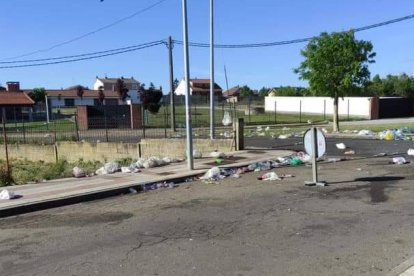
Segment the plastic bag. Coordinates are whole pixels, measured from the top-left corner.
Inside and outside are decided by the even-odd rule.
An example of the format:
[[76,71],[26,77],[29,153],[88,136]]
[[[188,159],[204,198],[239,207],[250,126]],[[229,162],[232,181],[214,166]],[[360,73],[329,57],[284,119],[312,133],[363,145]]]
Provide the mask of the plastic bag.
[[268,181],[271,180],[281,180],[281,178],[274,172],[270,172],[268,173],[267,173],[258,178],[260,180]]
[[232,119],[230,113],[227,111],[225,111],[222,121],[222,123],[224,126],[228,126],[232,124]]

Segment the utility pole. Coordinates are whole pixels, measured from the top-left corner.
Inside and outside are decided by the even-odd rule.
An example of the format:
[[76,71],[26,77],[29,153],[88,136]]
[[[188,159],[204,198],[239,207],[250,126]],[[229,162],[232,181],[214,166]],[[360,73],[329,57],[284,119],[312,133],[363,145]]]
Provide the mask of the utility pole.
[[171,129],[174,133],[176,131],[175,124],[175,104],[174,89],[173,70],[173,57],[172,53],[173,45],[171,36],[170,35],[168,39],[169,59],[169,71],[170,91],[170,97],[171,117]]
[[6,166],[5,170],[6,170],[7,181],[9,181],[11,178],[10,166],[8,152],[8,145],[6,129],[5,120],[6,122],[6,112],[5,107],[3,107],[1,112],[2,114],[2,124],[4,148],[5,152]]
[[210,139],[213,140],[215,135],[214,126],[214,88],[215,84],[214,77],[214,24],[213,19],[214,15],[213,10],[213,0],[210,0]]
[[187,5],[186,0],[182,0],[182,6],[183,28],[183,37],[184,59],[185,86],[185,94],[186,116],[186,127],[187,149],[187,161],[189,170],[194,170],[193,155],[192,132],[191,117],[191,104],[190,91],[189,56],[188,37],[187,14]]

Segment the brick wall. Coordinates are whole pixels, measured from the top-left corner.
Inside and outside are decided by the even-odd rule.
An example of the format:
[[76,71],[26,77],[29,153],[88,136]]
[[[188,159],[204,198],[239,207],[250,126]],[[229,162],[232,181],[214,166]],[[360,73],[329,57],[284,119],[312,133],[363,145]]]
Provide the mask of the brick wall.
[[77,106],[77,122],[79,130],[87,130],[88,128],[88,117],[87,106]]

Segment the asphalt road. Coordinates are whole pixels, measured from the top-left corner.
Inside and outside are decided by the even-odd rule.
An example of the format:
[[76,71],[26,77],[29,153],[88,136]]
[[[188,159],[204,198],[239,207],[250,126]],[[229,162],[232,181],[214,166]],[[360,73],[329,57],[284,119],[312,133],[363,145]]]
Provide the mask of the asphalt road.
[[306,166],[286,167],[273,169],[278,175],[291,174],[295,177],[274,181],[261,181],[256,178],[263,172],[243,174],[241,178],[228,178],[214,184],[200,182],[186,183],[177,188],[134,194],[6,218],[0,220],[0,276],[15,275],[386,275],[395,267],[414,255],[414,211],[413,163],[402,165],[388,164],[389,157],[359,159],[332,163],[323,162],[319,164],[320,179],[328,181],[328,187],[307,187],[303,183],[311,178],[311,169]]

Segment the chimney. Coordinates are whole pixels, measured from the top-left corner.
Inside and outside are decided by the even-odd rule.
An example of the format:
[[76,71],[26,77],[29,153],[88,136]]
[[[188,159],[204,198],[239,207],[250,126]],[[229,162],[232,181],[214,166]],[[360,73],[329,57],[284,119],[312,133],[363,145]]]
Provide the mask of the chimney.
[[20,83],[18,82],[7,82],[6,84],[6,88],[8,92],[20,92]]

